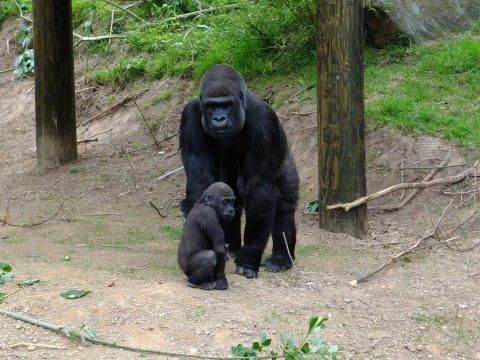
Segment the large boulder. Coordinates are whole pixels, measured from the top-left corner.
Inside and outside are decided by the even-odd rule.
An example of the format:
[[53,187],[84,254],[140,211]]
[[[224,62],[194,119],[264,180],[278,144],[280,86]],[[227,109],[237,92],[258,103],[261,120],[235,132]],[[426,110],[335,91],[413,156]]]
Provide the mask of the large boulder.
[[365,21],[367,40],[375,45],[380,46],[390,43],[404,43],[411,41],[418,43],[428,42],[449,33],[467,30],[480,21],[480,0],[367,0],[365,10]]

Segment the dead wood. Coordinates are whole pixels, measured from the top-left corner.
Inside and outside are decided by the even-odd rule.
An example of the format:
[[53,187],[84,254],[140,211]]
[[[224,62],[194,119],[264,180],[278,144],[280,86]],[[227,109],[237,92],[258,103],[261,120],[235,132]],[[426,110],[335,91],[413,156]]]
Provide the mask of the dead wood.
[[441,244],[446,244],[458,238],[460,236],[456,236],[444,241],[438,243],[434,243],[419,247],[419,245],[429,237],[424,236],[422,238],[409,248],[401,252],[394,256],[374,270],[362,277],[357,280],[356,283],[360,283],[365,281],[368,278],[379,272],[389,265],[395,262],[400,258],[415,251],[423,250]]
[[423,189],[436,186],[445,185],[450,185],[461,181],[470,176],[479,176],[480,173],[477,169],[480,160],[477,160],[473,167],[468,168],[456,175],[424,182],[406,183],[401,183],[375,193],[360,198],[352,202],[343,204],[327,205],[326,208],[330,210],[341,208],[345,211],[348,211],[353,208],[363,204],[371,200],[373,200],[388,194],[394,191],[405,189]]
[[[421,189],[418,188],[413,190],[410,194],[407,195],[403,201],[397,204],[384,206],[373,206],[369,207],[369,210],[375,210],[394,211],[398,210],[404,206],[417,195],[417,194]],[[427,175],[422,181],[422,183],[428,182],[437,172],[445,166],[448,161],[450,154],[450,150],[439,166],[431,169],[431,170]],[[403,167],[402,169],[402,184],[403,182]]]
[[[361,277],[357,280],[354,280],[353,283],[356,284],[363,282],[368,278],[374,275],[404,256],[413,252],[431,248],[438,245],[445,246],[450,250],[458,250],[451,248],[450,243],[460,237],[458,236],[453,236],[448,239],[421,246],[420,245],[424,244],[426,240],[432,237],[440,238],[439,228],[441,223],[447,212],[453,203],[453,199],[452,199],[432,229],[430,230],[415,243],[407,249],[400,252],[372,271]],[[447,231],[445,236],[450,236],[463,225],[477,214],[478,211],[474,211],[473,213],[453,228]],[[477,244],[472,247],[463,251],[470,251],[480,244]]]
[[51,220],[56,216],[58,215],[62,208],[66,200],[66,196],[65,196],[62,203],[61,204],[58,209],[53,215],[46,219],[42,220],[36,220],[29,223],[21,224],[17,224],[11,223],[5,220],[8,218],[8,211],[7,213],[4,217],[0,217],[0,223],[11,226],[18,227],[32,227],[41,225]]
[[82,143],[93,142],[97,142],[98,140],[98,138],[94,137],[87,137],[89,138],[85,138],[78,140],[77,139],[77,144]]
[[97,120],[109,114],[114,110],[122,106],[129,101],[133,99],[139,95],[149,90],[149,88],[145,88],[147,89],[142,89],[134,92],[128,95],[118,102],[106,109],[97,114],[80,125],[77,125],[77,127],[86,125],[92,121]]

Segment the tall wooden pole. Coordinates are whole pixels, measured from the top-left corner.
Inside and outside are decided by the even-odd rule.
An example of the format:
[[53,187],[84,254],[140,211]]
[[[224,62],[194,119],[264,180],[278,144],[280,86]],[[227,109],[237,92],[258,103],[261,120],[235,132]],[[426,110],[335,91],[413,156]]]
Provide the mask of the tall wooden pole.
[[72,11],[71,0],[33,0],[33,26],[35,86],[36,121],[36,145],[37,163],[41,165],[54,165],[69,162],[77,159],[74,75],[72,25]]
[[329,231],[346,233],[356,237],[364,236],[367,231],[366,205],[360,206],[347,212],[336,210],[326,210],[327,205],[349,202],[366,195],[364,104],[363,71],[364,60],[363,51],[363,0],[317,0],[317,56],[318,76],[317,89],[318,105],[317,110],[318,122],[319,220],[320,227]]

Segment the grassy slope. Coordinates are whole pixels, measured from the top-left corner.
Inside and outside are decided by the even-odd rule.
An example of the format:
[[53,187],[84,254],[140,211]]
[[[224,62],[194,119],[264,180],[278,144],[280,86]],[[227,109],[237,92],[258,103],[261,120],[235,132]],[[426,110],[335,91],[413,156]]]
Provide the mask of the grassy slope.
[[468,148],[480,147],[480,41],[466,34],[454,39],[443,39],[433,44],[407,49],[392,49],[388,51],[368,50],[365,57],[366,61],[365,77],[366,87],[366,117],[370,123],[400,128],[410,133],[423,132],[457,142]]
[[[106,41],[82,43],[75,48],[78,55],[89,60],[93,67],[87,71],[95,81],[113,87],[126,86],[132,78],[143,77],[151,80],[168,75],[198,78],[212,64],[222,62],[231,63],[245,76],[254,90],[268,92],[268,88],[280,83],[292,84],[307,101],[315,101],[315,91],[312,87],[316,82],[314,51],[314,2],[310,0],[285,0],[280,3],[287,6],[273,6],[266,0],[262,2],[241,2],[242,6],[235,11],[218,12],[186,20],[169,22],[147,27],[139,27],[142,23],[136,18],[116,8],[115,22],[111,24],[111,6],[105,1],[73,0],[73,18],[76,31],[84,35],[104,35],[113,24],[114,33],[129,34],[125,42],[115,41],[111,45]],[[397,47],[381,50],[368,48],[365,53],[365,83],[366,117],[369,127],[388,126],[402,129],[409,133],[423,132],[450,140],[469,148],[480,149],[480,36],[480,23],[470,32],[441,40],[426,46]],[[160,2],[153,0],[129,9],[150,22],[195,10],[195,3],[189,0]],[[228,0],[204,0],[210,7],[233,2]],[[0,18],[11,15],[17,7],[4,7]],[[276,107],[292,94],[281,94],[274,99]],[[30,8],[29,1],[25,0],[27,13]],[[285,91],[293,91],[291,86]]]

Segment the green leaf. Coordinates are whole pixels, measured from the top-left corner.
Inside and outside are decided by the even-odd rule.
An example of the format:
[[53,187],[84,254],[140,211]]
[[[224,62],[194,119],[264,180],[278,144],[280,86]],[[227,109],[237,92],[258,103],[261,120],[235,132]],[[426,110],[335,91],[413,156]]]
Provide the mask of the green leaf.
[[338,352],[339,350],[339,349],[338,345],[334,345],[336,346],[332,346],[329,350],[329,352],[333,354],[334,353]]
[[1,303],[3,298],[8,294],[1,292],[0,293],[0,303]]
[[66,261],[69,261],[70,260],[70,256],[68,255],[64,255],[63,259]]
[[318,200],[313,200],[315,201],[311,201],[306,204],[307,212],[318,212]]
[[308,331],[310,333],[315,326],[316,328],[316,326],[318,322],[318,317],[314,317],[310,319]]
[[85,328],[84,330],[87,336],[91,338],[94,338],[96,336],[96,332],[93,330],[89,328]]
[[59,295],[67,299],[74,299],[82,297],[86,295],[92,291],[86,290],[68,290],[67,292],[63,293],[62,293]]
[[11,272],[12,270],[11,266],[7,264],[3,263],[0,263],[0,270],[4,272]]
[[10,273],[6,273],[4,274],[0,274],[0,284],[5,284],[3,283],[11,282],[14,276]]
[[300,350],[301,352],[307,354],[305,353],[310,353],[310,348],[308,343],[304,343]]
[[324,340],[320,337],[316,336],[314,336],[310,338],[309,341],[312,345],[319,346],[323,343]]
[[266,332],[263,330],[261,330],[260,335],[260,342],[263,344],[265,342],[266,338]]
[[25,287],[33,285],[40,282],[40,280],[38,279],[31,279],[29,280],[25,280],[22,282],[18,283],[18,286],[21,287]]

